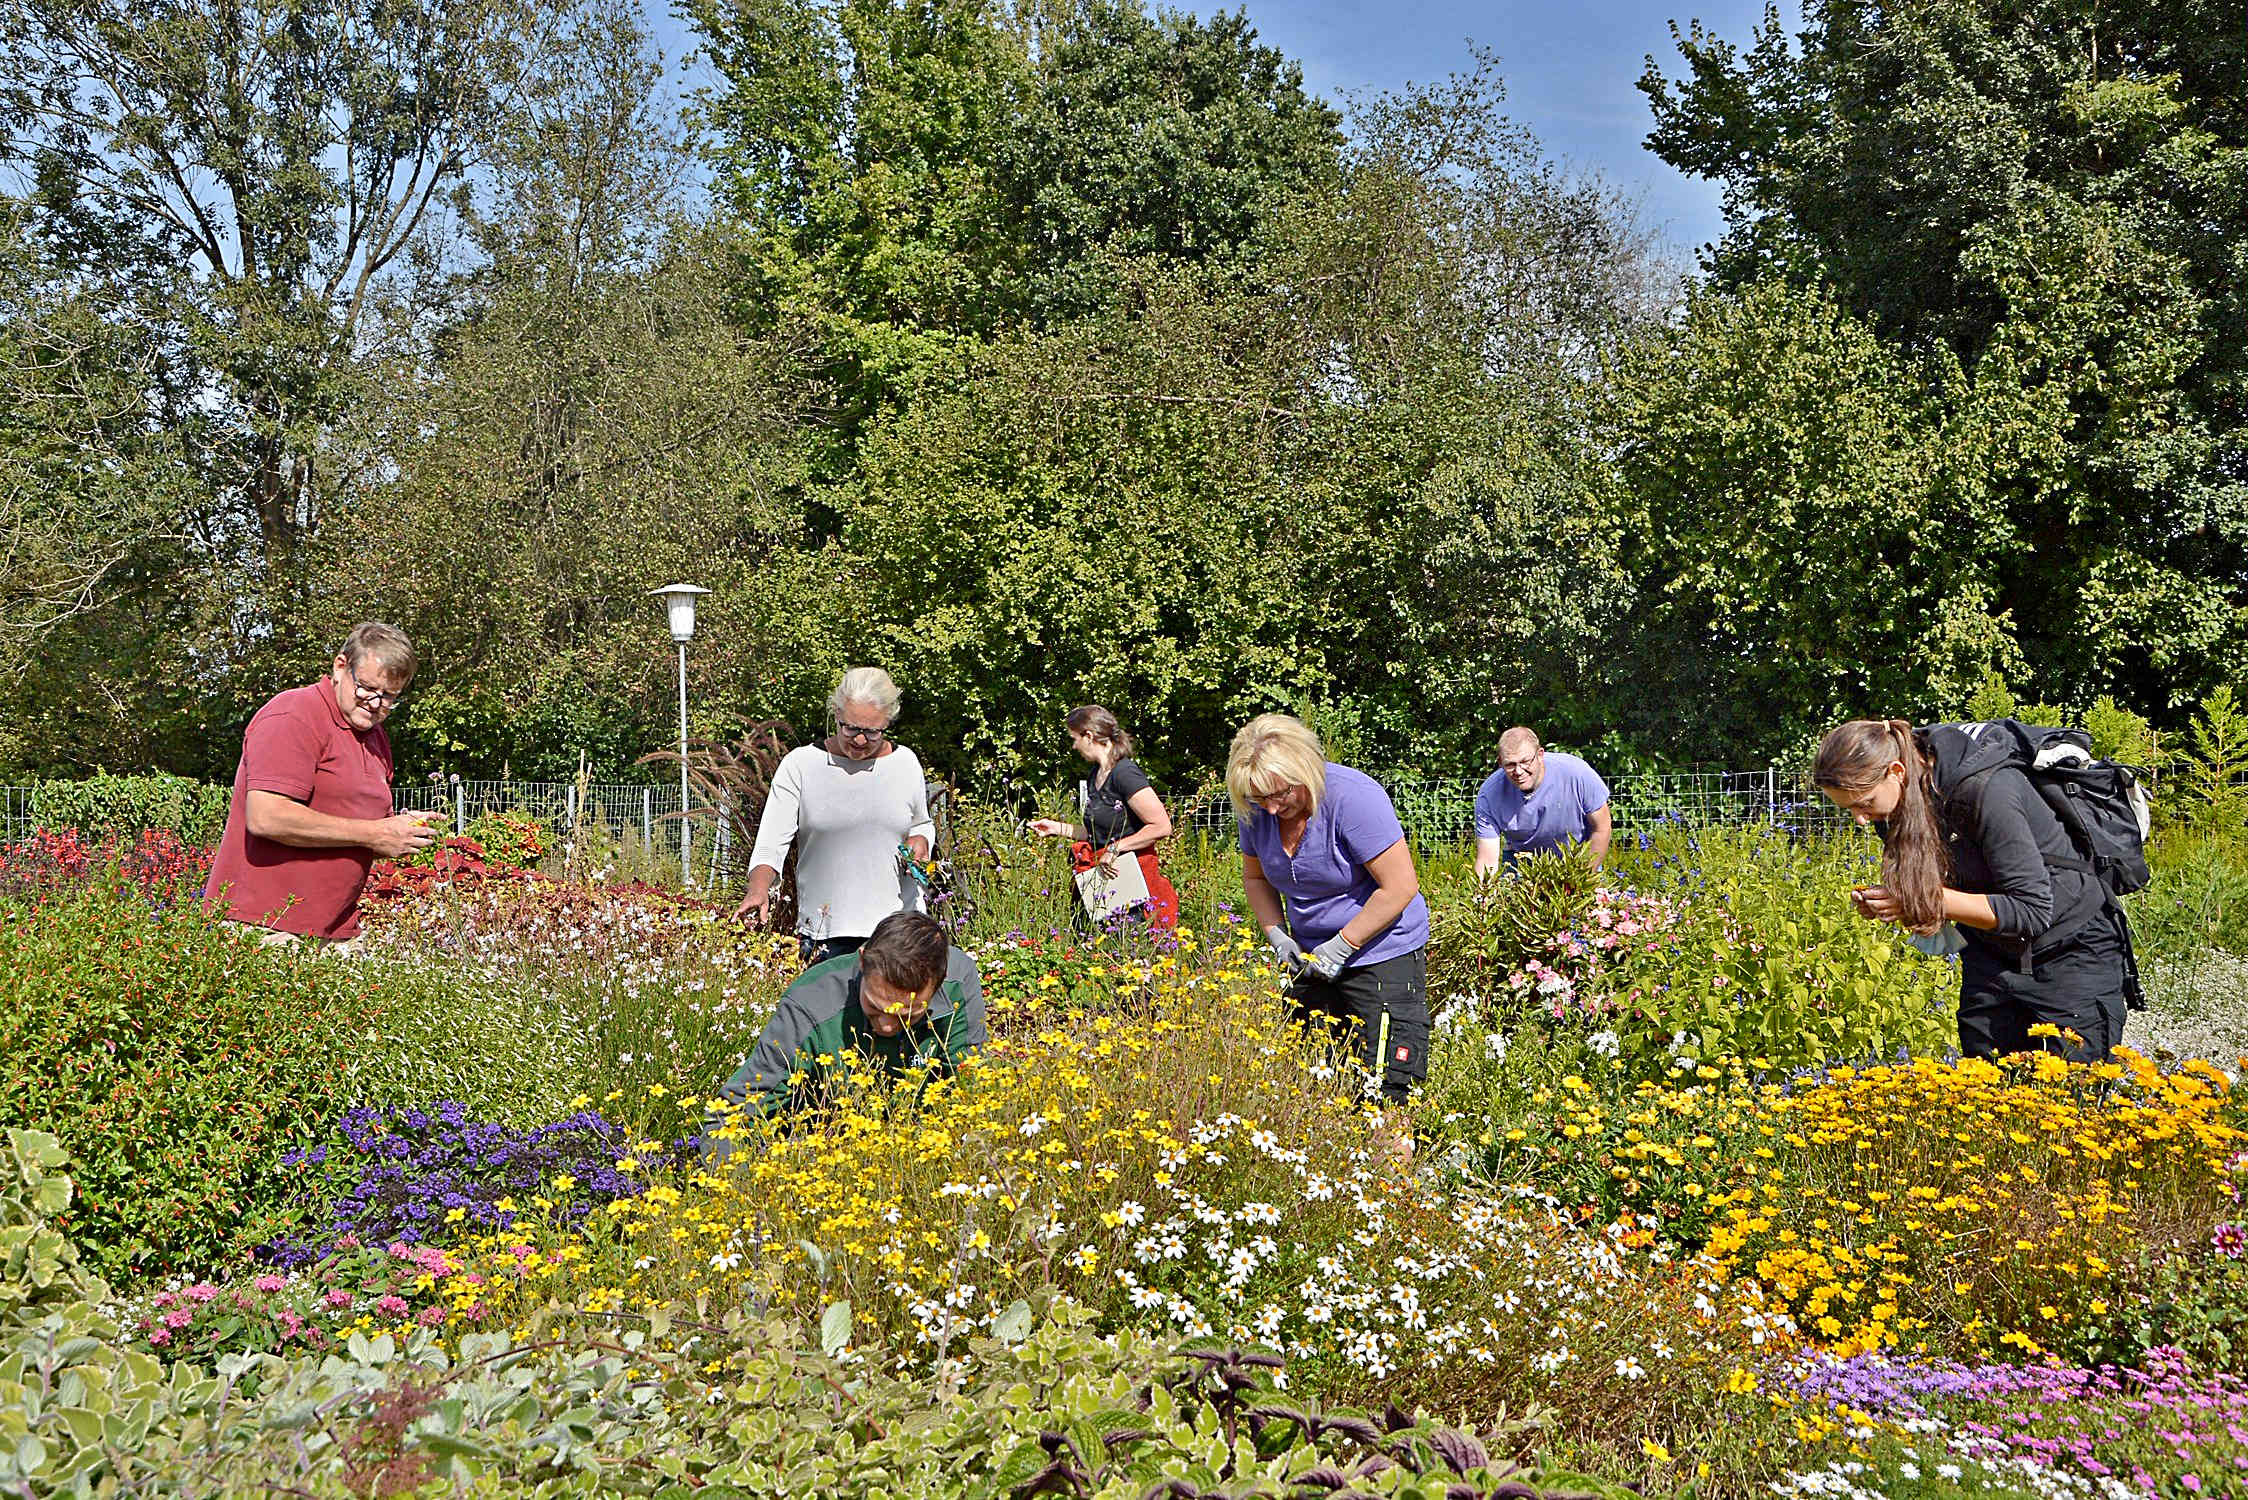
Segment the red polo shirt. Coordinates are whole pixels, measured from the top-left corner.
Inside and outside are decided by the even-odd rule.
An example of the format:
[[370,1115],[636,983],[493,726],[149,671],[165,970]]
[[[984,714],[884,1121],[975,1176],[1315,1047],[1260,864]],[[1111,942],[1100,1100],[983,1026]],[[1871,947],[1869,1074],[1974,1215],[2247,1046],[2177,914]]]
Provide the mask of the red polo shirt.
[[335,817],[373,820],[392,815],[392,751],[383,727],[359,734],[339,709],[332,680],[279,693],[260,709],[248,725],[224,833],[214,857],[205,895],[221,901],[231,918],[283,931],[339,940],[353,936],[359,928],[358,900],[374,855],[365,848],[298,848],[249,834],[245,823],[249,791],[272,791]]

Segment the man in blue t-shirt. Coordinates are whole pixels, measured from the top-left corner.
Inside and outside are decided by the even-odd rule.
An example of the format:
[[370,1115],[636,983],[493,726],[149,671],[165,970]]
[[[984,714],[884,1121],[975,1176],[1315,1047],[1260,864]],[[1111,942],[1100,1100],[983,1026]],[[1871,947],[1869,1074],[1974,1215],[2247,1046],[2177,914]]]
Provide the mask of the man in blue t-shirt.
[[1526,854],[1558,850],[1581,842],[1595,868],[1602,862],[1613,838],[1608,786],[1584,760],[1561,752],[1545,752],[1534,730],[1517,726],[1506,731],[1500,740],[1501,767],[1480,786],[1475,805],[1476,869],[1484,875]]

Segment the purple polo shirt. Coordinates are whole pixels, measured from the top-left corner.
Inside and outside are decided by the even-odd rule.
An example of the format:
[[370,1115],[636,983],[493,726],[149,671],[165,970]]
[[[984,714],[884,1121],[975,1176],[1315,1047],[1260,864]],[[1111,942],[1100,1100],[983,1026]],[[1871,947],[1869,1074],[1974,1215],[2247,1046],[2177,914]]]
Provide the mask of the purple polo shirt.
[[1589,837],[1589,818],[1610,802],[1609,789],[1596,772],[1581,758],[1551,750],[1544,753],[1545,775],[1536,789],[1525,797],[1501,769],[1483,782],[1475,802],[1474,833],[1479,840],[1503,839],[1508,862],[1522,855],[1554,851]]
[[[1328,762],[1325,792],[1294,857],[1284,852],[1277,819],[1254,807],[1241,822],[1239,841],[1242,852],[1258,859],[1265,876],[1285,900],[1290,933],[1308,951],[1338,933],[1364,906],[1378,888],[1366,865],[1405,837],[1388,793],[1372,778],[1356,770]],[[1350,966],[1360,966],[1406,955],[1427,946],[1431,919],[1425,899],[1417,893],[1400,917],[1353,956]]]

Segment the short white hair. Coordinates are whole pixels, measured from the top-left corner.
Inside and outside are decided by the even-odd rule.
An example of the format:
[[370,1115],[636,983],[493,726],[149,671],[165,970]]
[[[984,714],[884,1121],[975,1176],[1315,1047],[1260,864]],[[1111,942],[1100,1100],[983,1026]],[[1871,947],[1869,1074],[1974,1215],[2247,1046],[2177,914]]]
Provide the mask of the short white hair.
[[895,682],[884,669],[877,667],[852,667],[845,672],[827,699],[827,708],[831,717],[839,718],[846,704],[853,703],[871,705],[883,713],[886,719],[893,721],[898,717],[902,703],[902,696]]

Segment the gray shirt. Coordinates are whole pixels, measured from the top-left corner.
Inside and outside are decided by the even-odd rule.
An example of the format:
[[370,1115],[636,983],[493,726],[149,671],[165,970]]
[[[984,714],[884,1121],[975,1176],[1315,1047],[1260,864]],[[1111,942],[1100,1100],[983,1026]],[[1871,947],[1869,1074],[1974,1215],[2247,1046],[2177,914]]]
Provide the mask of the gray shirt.
[[798,931],[811,938],[866,937],[884,916],[921,907],[919,885],[901,870],[896,849],[911,835],[934,841],[924,770],[914,752],[901,746],[867,761],[850,760],[815,744],[791,751],[777,769],[758,829],[750,866],[783,870],[791,845],[797,848]]

